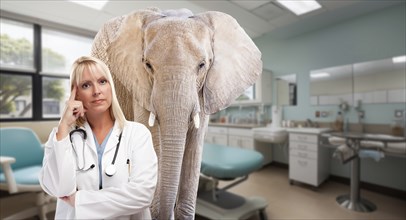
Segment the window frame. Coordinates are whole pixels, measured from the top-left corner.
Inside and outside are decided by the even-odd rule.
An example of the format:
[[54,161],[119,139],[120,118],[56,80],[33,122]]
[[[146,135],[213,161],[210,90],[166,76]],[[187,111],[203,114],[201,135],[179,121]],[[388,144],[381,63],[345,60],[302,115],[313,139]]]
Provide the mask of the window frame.
[[41,39],[42,27],[53,30],[86,37],[94,38],[97,32],[72,27],[30,17],[7,12],[0,9],[1,13],[1,18],[14,21],[33,25],[33,42],[34,58],[33,56],[34,64],[34,70],[25,70],[25,69],[1,67],[0,70],[0,74],[13,74],[25,76],[30,76],[32,80],[31,95],[32,93],[32,117],[28,118],[1,118],[0,122],[13,122],[36,121],[52,121],[59,120],[59,117],[44,118],[43,115],[42,103],[43,99],[42,95],[42,82],[44,77],[50,78],[69,79],[69,75],[59,75],[43,73],[42,70],[42,50]]

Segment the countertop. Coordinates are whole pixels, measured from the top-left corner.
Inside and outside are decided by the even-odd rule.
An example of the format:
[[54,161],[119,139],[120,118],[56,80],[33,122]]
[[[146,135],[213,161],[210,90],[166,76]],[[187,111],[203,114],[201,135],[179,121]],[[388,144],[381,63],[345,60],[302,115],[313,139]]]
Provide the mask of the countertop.
[[239,128],[245,128],[250,129],[260,127],[265,127],[265,125],[261,124],[243,124],[227,123],[219,123],[211,122],[207,125],[212,126],[222,127]]

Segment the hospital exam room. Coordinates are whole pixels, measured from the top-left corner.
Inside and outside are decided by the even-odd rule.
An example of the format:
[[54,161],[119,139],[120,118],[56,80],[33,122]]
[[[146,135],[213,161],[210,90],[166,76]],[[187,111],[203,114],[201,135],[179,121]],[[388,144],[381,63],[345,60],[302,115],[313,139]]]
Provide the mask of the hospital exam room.
[[[54,127],[58,125],[71,91],[69,79],[72,64],[79,56],[94,55],[106,62],[113,76],[120,104],[131,106],[123,108],[127,118],[141,123],[151,130],[154,147],[162,147],[157,152],[160,173],[154,197],[151,201],[152,219],[165,219],[164,210],[169,210],[170,219],[180,218],[185,211],[196,219],[324,219],[406,219],[406,0],[298,0],[138,1],[105,0],[87,1],[62,0],[54,1],[25,1],[1,0],[0,8],[0,219],[55,219],[57,198],[48,195],[40,185],[39,174],[43,162],[44,147]],[[176,55],[185,60],[199,55],[188,53],[196,47],[200,52],[207,49],[209,58],[197,58],[193,84],[188,86],[198,91],[192,95],[197,100],[189,112],[185,128],[175,127],[171,133],[182,132],[184,139],[178,159],[161,157],[168,150],[164,123],[180,116],[173,114],[168,120],[157,110],[159,102],[140,100],[144,93],[149,95],[174,94],[161,92],[153,81],[159,79],[159,71],[172,68],[169,64],[160,68],[156,62],[163,57],[148,57],[153,46],[163,45],[159,53],[164,54],[174,48],[181,48],[193,37],[195,45]],[[145,68],[146,81],[142,84],[135,74]],[[178,99],[180,108],[186,108],[186,94]],[[158,40],[144,40],[159,33],[167,34]],[[187,30],[175,25],[191,21],[195,23],[187,23]],[[167,192],[166,184],[170,182],[174,192]],[[124,50],[140,54],[123,56]],[[161,29],[156,27],[166,21],[169,25]],[[123,77],[115,73],[122,70],[128,74]],[[77,167],[80,167],[80,157],[76,154]],[[124,32],[139,25],[136,31]],[[137,67],[134,60],[139,60],[142,65]],[[139,36],[140,47],[134,46]],[[179,65],[180,73],[187,67]],[[118,57],[121,64],[112,63]]]

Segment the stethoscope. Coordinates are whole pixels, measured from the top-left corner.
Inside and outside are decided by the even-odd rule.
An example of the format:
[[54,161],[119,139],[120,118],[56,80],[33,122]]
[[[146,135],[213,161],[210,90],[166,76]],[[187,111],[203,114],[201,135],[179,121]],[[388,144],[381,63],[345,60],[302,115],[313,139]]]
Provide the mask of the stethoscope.
[[[78,170],[82,171],[86,171],[95,167],[95,164],[93,164],[88,168],[85,169],[85,158],[84,154],[87,138],[87,134],[85,130],[79,128],[75,128],[77,129],[71,131],[69,134],[70,139],[72,146],[73,149],[77,158],[78,162],[77,161]],[[105,174],[110,177],[114,175],[116,172],[115,162],[119,148],[121,142],[122,132],[121,132],[119,136],[119,139],[117,144],[116,147],[115,153],[111,164],[107,166],[105,170]],[[76,151],[76,147],[73,143],[73,141],[72,137],[74,133],[79,133],[81,136],[83,140],[82,155],[82,160],[79,160],[78,152]]]

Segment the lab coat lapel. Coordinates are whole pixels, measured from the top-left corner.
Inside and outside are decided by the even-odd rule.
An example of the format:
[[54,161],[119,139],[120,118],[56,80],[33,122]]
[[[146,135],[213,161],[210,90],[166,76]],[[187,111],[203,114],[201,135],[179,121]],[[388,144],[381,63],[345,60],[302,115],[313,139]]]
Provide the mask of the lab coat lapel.
[[115,121],[113,128],[113,129],[109,138],[107,141],[107,143],[104,151],[105,153],[113,149],[116,149],[116,145],[117,146],[120,133],[120,131],[119,126],[117,121]]
[[89,124],[87,123],[89,122],[85,122],[84,126],[86,131],[87,136],[87,140],[86,143],[89,148],[90,148],[94,155],[97,155],[96,146],[94,140],[94,138],[92,130]]

